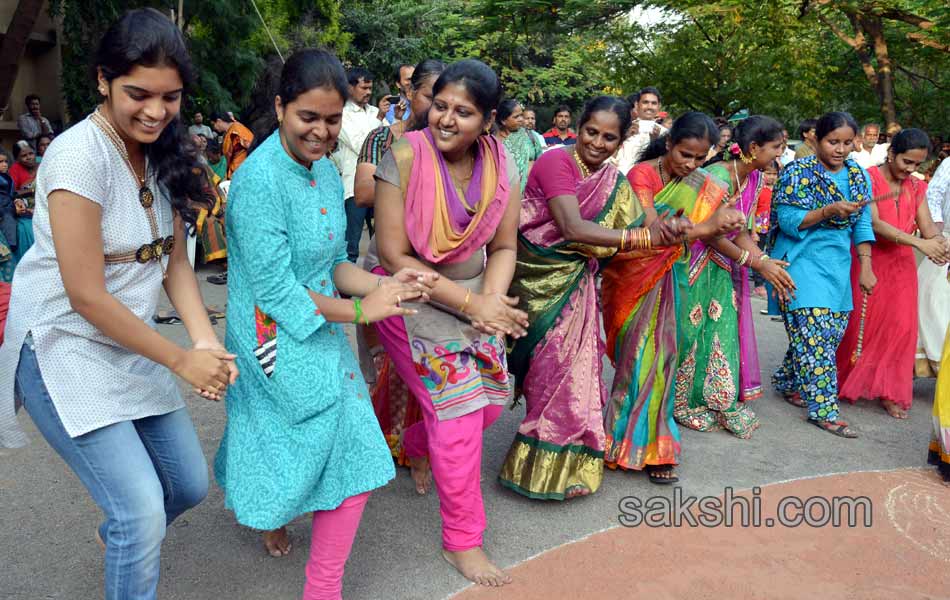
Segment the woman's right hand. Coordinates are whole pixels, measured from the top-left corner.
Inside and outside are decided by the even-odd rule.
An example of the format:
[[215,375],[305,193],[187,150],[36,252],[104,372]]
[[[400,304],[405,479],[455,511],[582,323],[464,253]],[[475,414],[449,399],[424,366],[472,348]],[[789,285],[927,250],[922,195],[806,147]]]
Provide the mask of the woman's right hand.
[[822,208],[822,219],[825,220],[835,217],[840,218],[847,218],[864,207],[864,204],[855,202],[845,201],[837,201]]
[[415,314],[416,310],[402,306],[402,302],[410,302],[421,298],[424,292],[420,285],[413,283],[403,283],[393,278],[385,278],[381,284],[361,300],[361,306],[364,318],[369,322],[376,322],[394,316],[405,316]]
[[947,246],[947,241],[939,236],[934,238],[921,240],[918,244],[918,249],[926,255],[934,263],[940,265],[947,263],[950,259],[950,251]]
[[476,329],[490,335],[508,335],[516,339],[525,336],[528,325],[527,313],[516,308],[519,299],[496,293],[494,294],[475,294],[471,299],[468,310],[468,315]]
[[206,392],[205,397],[214,400],[220,400],[231,380],[231,371],[229,363],[235,360],[236,356],[221,349],[204,349],[194,348],[184,352],[178,362],[172,368],[174,373],[194,388]]
[[715,211],[708,221],[709,226],[713,236],[722,236],[736,231],[742,228],[746,223],[746,217],[742,212],[728,205],[723,205]]

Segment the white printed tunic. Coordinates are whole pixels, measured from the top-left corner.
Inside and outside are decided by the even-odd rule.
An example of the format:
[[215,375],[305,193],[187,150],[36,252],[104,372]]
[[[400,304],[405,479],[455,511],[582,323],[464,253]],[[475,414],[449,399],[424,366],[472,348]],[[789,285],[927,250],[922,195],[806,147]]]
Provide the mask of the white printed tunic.
[[[139,186],[120,154],[105,135],[88,117],[56,138],[49,147],[37,175],[36,206],[33,221],[35,242],[15,271],[3,345],[0,349],[0,447],[17,447],[27,442],[15,416],[14,383],[21,347],[30,333],[41,373],[53,403],[67,433],[73,437],[119,422],[167,413],[185,406],[173,375],[167,368],[124,348],[103,333],[72,309],[64,288],[55,253],[49,219],[47,194],[57,190],[67,190],[99,204],[102,209],[102,237],[106,256],[134,251],[153,238],[146,212],[139,202]],[[108,292],[151,327],[163,281],[162,270],[157,262],[105,264],[105,284]],[[166,195],[150,177],[149,185],[155,197],[154,205],[161,237],[173,235],[172,210]]]

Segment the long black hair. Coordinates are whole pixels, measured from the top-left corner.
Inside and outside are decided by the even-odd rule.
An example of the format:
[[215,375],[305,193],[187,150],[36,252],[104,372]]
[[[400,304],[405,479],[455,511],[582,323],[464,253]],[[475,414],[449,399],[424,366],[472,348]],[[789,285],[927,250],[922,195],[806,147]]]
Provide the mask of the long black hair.
[[414,67],[413,75],[410,80],[413,90],[417,90],[421,88],[425,81],[432,77],[438,78],[446,68],[445,62],[435,59],[424,59]]
[[498,105],[496,122],[500,125],[499,126],[513,114],[518,106],[523,106],[521,102],[516,99],[510,98],[504,100]]
[[488,120],[491,116],[491,112],[497,108],[501,100],[502,94],[502,86],[497,74],[486,64],[476,59],[465,59],[449,65],[438,78],[433,87],[433,96],[438,95],[447,84],[458,84],[464,87],[472,99],[477,108],[482,112],[484,120]]
[[820,117],[815,126],[816,140],[820,141],[836,129],[843,127],[850,127],[856,136],[859,130],[856,120],[848,112],[829,112]]
[[348,85],[347,74],[338,58],[329,51],[322,49],[304,49],[296,52],[289,57],[281,70],[279,82],[276,90],[271,89],[269,93],[270,105],[265,117],[255,127],[255,138],[251,148],[251,152],[267,139],[278,127],[277,117],[273,107],[274,95],[279,96],[284,107],[296,100],[300,95],[314,89],[325,89],[336,91],[344,103],[348,97]]
[[[750,155],[750,147],[753,142],[761,146],[767,143],[781,139],[783,134],[783,126],[776,120],[770,117],[762,115],[752,115],[742,121],[732,129],[733,135],[731,141],[737,145],[739,150],[746,155]],[[739,157],[739,152],[732,153],[730,148],[725,148],[722,153],[718,153],[705,163],[704,167],[721,161]]]
[[706,140],[712,145],[718,140],[719,130],[712,118],[701,112],[692,111],[684,114],[675,120],[669,132],[659,137],[648,146],[641,155],[639,162],[643,162],[658,158],[666,154],[668,150],[667,141],[668,139],[671,147],[686,139],[697,139]]
[[[434,59],[424,59],[415,66],[410,82],[413,90],[418,91],[431,77],[436,79],[446,70],[446,64],[440,60]],[[421,131],[428,127],[427,113],[423,117],[417,121],[414,120],[412,125],[406,131]]]
[[631,109],[631,105],[625,100],[616,96],[604,95],[593,98],[586,103],[578,121],[577,126],[578,131],[590,120],[595,113],[605,111],[614,113],[618,118],[620,122],[620,134],[621,140],[625,138],[632,122]]
[[908,128],[900,131],[892,138],[889,150],[895,156],[916,149],[924,149],[929,156],[931,149],[931,144],[929,136],[923,130],[915,128]]
[[[194,69],[182,34],[167,16],[154,9],[144,8],[129,11],[111,25],[101,40],[93,61],[93,76],[96,80],[100,72],[107,82],[128,74],[137,66],[152,67],[168,66],[176,69],[186,91],[194,80]],[[212,206],[213,199],[206,192],[203,172],[196,149],[178,115],[172,119],[154,142],[143,146],[147,158],[155,170],[157,181],[168,192],[172,206],[185,222],[194,227],[201,205]]]

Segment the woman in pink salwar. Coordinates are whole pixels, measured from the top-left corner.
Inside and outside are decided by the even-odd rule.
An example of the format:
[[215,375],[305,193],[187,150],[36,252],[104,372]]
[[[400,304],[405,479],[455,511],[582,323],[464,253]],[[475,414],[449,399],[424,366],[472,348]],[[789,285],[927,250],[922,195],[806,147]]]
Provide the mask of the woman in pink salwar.
[[406,429],[402,441],[419,491],[426,491],[429,465],[439,497],[444,558],[469,580],[482,585],[497,586],[510,582],[510,577],[491,563],[482,549],[486,521],[480,485],[482,431],[496,419],[512,394],[505,354],[505,335],[520,336],[527,325],[526,314],[515,308],[518,301],[506,295],[515,269],[516,237],[521,198],[518,170],[499,142],[488,134],[502,92],[496,73],[478,60],[464,60],[448,67],[434,84],[427,129],[406,133],[382,159],[376,173],[377,272],[396,272],[405,267],[437,271],[441,276],[433,287],[430,305],[420,305],[418,314],[377,322],[377,332],[398,373],[419,402],[424,420]]

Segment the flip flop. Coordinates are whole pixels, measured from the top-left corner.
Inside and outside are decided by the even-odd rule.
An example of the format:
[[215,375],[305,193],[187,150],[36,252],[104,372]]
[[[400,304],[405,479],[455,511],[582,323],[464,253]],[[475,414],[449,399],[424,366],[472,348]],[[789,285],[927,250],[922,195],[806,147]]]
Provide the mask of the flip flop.
[[213,321],[219,319],[223,319],[226,317],[225,313],[213,305],[206,306],[206,311],[209,317]]
[[850,428],[846,422],[840,421],[831,422],[808,419],[808,421],[823,430],[843,438],[853,439],[858,437],[857,433]]
[[[651,465],[647,467],[647,472],[650,482],[656,484],[667,485],[679,482],[679,477],[675,474],[673,466],[655,466]],[[666,474],[665,478],[662,474]]]
[[153,321],[160,324],[179,324],[182,322],[179,316],[175,311],[160,311],[153,316]]
[[227,284],[228,278],[227,271],[209,276],[206,279],[207,282],[217,285],[223,285]]

